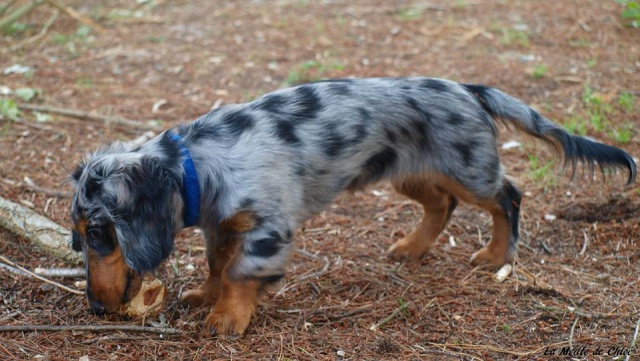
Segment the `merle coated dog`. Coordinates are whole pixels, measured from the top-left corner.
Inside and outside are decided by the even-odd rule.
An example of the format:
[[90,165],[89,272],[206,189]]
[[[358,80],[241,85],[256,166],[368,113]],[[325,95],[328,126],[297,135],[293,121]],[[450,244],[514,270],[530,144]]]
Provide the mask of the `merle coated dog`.
[[489,211],[493,219],[493,234],[489,243],[471,256],[471,263],[498,266],[515,259],[521,193],[504,175],[498,157],[495,119],[500,119],[554,146],[575,171],[576,163],[584,163],[590,169],[627,169],[629,184],[636,178],[636,165],[628,154],[617,148],[570,134],[515,98],[491,87],[426,78],[390,78],[323,81],[279,90],[245,104],[229,105],[212,111],[190,124],[172,128],[134,150],[117,144],[96,151],[72,174],[76,187],[71,214],[74,225],[72,248],[83,252],[87,270],[87,300],[94,313],[115,312],[139,291],[142,275],[157,268],[172,252],[175,234],[184,227],[197,226],[203,230],[210,272],[208,278],[199,288],[185,292],[181,298],[190,305],[213,304],[204,326],[221,334],[244,334],[254,310],[261,289],[283,278],[293,247],[294,231],[299,224],[328,205],[343,190],[353,191],[387,178],[398,192],[422,204],[425,216],[414,231],[391,246],[389,253],[395,259],[417,259],[427,252],[448,221],[459,201],[469,202]]

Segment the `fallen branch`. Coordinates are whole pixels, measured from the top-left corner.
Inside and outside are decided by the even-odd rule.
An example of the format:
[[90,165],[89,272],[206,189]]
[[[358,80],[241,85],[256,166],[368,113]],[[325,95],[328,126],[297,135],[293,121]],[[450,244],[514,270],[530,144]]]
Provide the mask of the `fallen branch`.
[[[4,18],[0,20],[0,33],[6,32],[16,21],[32,12],[34,9],[43,3],[43,0],[34,0],[22,6],[9,14]],[[3,12],[7,10],[8,8],[3,8]]]
[[58,9],[66,13],[71,17],[92,28],[101,33],[105,33],[106,29],[92,20],[92,19],[78,12],[72,8],[64,5],[54,0],[46,0],[49,4]]
[[0,268],[6,269],[6,270],[10,272],[21,276],[28,277],[28,278],[32,277],[30,274],[21,270],[6,264],[0,262]]
[[37,111],[39,112],[56,114],[75,118],[83,120],[98,121],[106,124],[110,123],[127,126],[133,128],[146,130],[155,129],[156,126],[119,117],[112,117],[94,114],[80,110],[74,109],[51,106],[28,104],[23,103],[18,105],[18,108],[22,110]]
[[33,277],[55,286],[71,293],[79,295],[84,295],[84,292],[73,289],[66,286],[57,282],[53,281],[38,275],[19,265],[1,255],[0,256],[0,260],[8,264],[13,267],[17,268],[17,269],[26,273]]
[[80,268],[43,268],[39,267],[34,270],[35,274],[45,277],[49,277],[72,278],[78,278],[85,277],[86,273],[84,269]]
[[130,325],[10,325],[8,326],[0,326],[0,332],[61,332],[65,331],[88,332],[108,332],[112,331],[135,332],[155,333],[166,334],[181,334],[180,330],[174,328],[162,327],[153,327]]
[[55,9],[53,13],[44,25],[40,32],[32,37],[31,37],[20,43],[15,45],[10,48],[11,51],[15,51],[22,48],[26,45],[36,42],[45,36],[51,26],[59,16],[59,11]]
[[0,198],[0,226],[16,234],[25,238],[41,247],[46,252],[58,258],[63,259],[71,264],[80,264],[82,259],[80,255],[72,251],[69,246],[68,242],[71,236],[70,231],[45,217],[38,214],[32,210],[1,197]]
[[4,15],[4,14],[13,4],[16,0],[10,0],[7,4],[2,6],[0,9],[0,16]]

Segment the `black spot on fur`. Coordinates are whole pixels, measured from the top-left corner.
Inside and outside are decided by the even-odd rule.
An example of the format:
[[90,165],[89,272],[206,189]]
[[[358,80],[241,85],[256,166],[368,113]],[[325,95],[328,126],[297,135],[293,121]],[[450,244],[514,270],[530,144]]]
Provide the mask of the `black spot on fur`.
[[386,137],[391,144],[395,144],[397,141],[397,137],[395,133],[390,128],[386,127],[384,129]]
[[447,92],[449,91],[449,87],[447,83],[441,80],[435,79],[426,79],[421,83],[421,87],[430,89],[442,92]]
[[286,143],[291,145],[300,143],[300,140],[295,131],[295,126],[292,122],[284,120],[277,120],[275,124],[275,133],[277,137]]
[[227,129],[230,134],[235,136],[239,136],[245,131],[253,127],[255,121],[253,117],[244,110],[238,110],[240,111],[235,111],[228,114],[223,118],[222,123],[225,124]]
[[394,164],[397,160],[398,156],[396,151],[392,147],[387,147],[375,154],[365,161],[360,174],[354,179],[350,183],[347,188],[353,191],[361,188],[367,184],[373,182],[380,180],[385,174]]
[[251,198],[245,198],[247,199],[243,199],[240,203],[240,208],[242,209],[246,209],[250,208],[255,204],[255,200]]
[[324,153],[329,157],[333,158],[337,156],[342,152],[346,145],[346,141],[344,137],[338,132],[337,127],[335,123],[330,123],[326,125],[324,137],[322,141],[322,145]]
[[466,166],[471,166],[473,162],[473,151],[476,145],[472,142],[460,142],[454,144],[455,149],[456,149],[461,156]]
[[398,157],[396,152],[393,148],[387,147],[371,157],[365,162],[364,167],[374,178],[378,178],[382,177],[386,170],[394,164]]
[[254,106],[254,109],[264,110],[265,111],[275,113],[281,112],[283,107],[287,104],[287,100],[284,96],[277,94],[271,94],[265,96],[257,101]]
[[216,139],[220,137],[222,133],[221,128],[218,124],[213,124],[209,122],[199,119],[188,126],[179,126],[177,130],[177,134],[181,135],[187,142],[193,143],[197,143],[203,140],[209,140]]
[[328,85],[328,88],[330,92],[334,94],[344,96],[348,96],[352,94],[351,89],[349,85],[349,83],[341,82],[335,82],[337,83],[332,83]]
[[268,237],[251,242],[249,249],[247,249],[245,253],[250,256],[265,258],[269,258],[277,254],[280,250],[280,246],[281,238],[279,234],[275,231],[271,231]]
[[466,122],[466,119],[460,113],[454,112],[449,112],[448,116],[447,117],[447,122],[456,126],[462,125],[462,124]]
[[323,108],[320,98],[317,94],[314,85],[303,85],[295,88],[295,97],[296,103],[299,109],[293,113],[293,115],[302,118],[310,119],[311,118],[315,118],[317,115]]

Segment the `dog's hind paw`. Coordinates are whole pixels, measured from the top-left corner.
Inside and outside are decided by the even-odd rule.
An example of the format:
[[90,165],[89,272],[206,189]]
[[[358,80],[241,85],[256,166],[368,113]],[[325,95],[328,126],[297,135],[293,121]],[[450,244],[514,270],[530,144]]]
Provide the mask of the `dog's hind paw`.
[[418,261],[429,251],[428,247],[426,250],[421,247],[416,246],[415,242],[407,241],[407,237],[398,241],[391,246],[388,250],[387,254],[390,259],[396,261]]
[[502,266],[505,264],[513,262],[515,258],[515,252],[510,251],[498,253],[498,252],[495,253],[491,251],[491,249],[485,246],[478,251],[473,254],[470,259],[470,263],[475,266],[481,266],[485,265],[497,268]]
[[200,306],[207,303],[213,304],[213,300],[207,298],[207,296],[203,290],[199,289],[195,289],[186,291],[181,295],[180,300],[181,302],[186,304],[192,307]]

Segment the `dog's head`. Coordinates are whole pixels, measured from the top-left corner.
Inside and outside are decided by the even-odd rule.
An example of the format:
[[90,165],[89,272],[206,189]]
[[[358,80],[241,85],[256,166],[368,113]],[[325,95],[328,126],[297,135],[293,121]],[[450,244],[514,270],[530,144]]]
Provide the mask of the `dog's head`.
[[72,247],[75,251],[83,252],[87,274],[86,296],[90,307],[94,313],[116,312],[139,292],[143,274],[153,270],[171,253],[181,206],[177,173],[168,168],[166,160],[132,151],[121,145],[113,145],[93,154],[73,171],[72,178],[76,187],[71,209],[71,217],[73,222]]

